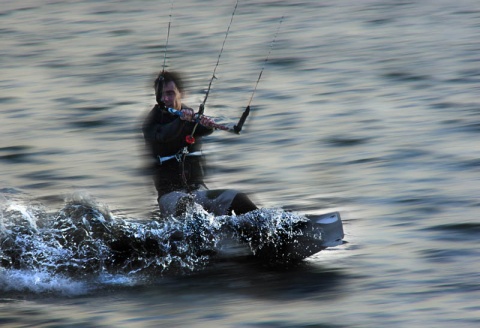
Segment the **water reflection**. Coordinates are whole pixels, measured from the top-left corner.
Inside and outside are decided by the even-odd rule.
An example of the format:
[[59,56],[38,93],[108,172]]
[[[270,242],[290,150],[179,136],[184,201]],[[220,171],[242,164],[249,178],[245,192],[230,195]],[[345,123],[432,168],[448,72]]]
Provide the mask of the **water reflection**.
[[302,263],[292,267],[275,268],[269,267],[262,267],[262,263],[240,262],[217,263],[210,269],[202,273],[171,280],[160,288],[162,293],[172,291],[178,287],[182,287],[177,292],[190,294],[207,295],[214,298],[218,292],[236,295],[244,295],[254,298],[289,301],[306,299],[329,300],[340,297],[347,292],[346,282],[350,279],[349,275],[342,270],[306,263]]

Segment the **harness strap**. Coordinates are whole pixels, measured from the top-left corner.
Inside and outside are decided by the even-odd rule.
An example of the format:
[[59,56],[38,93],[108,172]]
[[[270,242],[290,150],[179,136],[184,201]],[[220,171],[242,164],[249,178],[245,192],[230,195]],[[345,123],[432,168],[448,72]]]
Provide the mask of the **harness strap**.
[[168,156],[163,156],[165,157],[157,156],[158,162],[161,166],[163,163],[172,159],[176,159],[179,162],[181,162],[184,155],[187,156],[201,156],[203,152],[199,151],[195,151],[195,152],[183,154],[185,153],[181,152],[180,152],[176,154]]

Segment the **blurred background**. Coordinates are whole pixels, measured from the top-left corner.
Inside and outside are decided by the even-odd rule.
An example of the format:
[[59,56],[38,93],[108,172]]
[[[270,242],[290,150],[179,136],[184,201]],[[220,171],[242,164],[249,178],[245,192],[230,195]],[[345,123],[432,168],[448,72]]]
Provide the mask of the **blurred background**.
[[[205,140],[204,149],[210,163],[209,188],[235,188],[249,193],[260,206],[285,208],[306,213],[341,211],[348,244],[318,254],[294,271],[276,272],[234,265],[204,275],[164,279],[153,285],[132,287],[128,279],[116,282],[121,286],[80,296],[70,296],[67,284],[57,280],[47,293],[24,294],[17,290],[0,299],[0,322],[11,326],[59,324],[93,326],[202,326],[261,327],[389,327],[473,327],[480,323],[479,217],[480,119],[480,62],[479,58],[480,4],[476,1],[408,1],[364,0],[356,1],[274,0],[270,1],[239,1],[205,111],[220,123],[236,123],[249,100],[262,67],[264,71],[252,103],[252,113],[239,136],[219,131]],[[140,127],[144,117],[154,104],[153,79],[163,66],[169,21],[171,28],[166,60],[167,69],[181,71],[187,80],[186,104],[196,108],[203,101],[236,1],[201,0],[165,1],[1,1],[0,17],[0,197],[3,202],[24,203],[57,211],[68,195],[80,191],[88,194],[117,214],[133,219],[147,219],[156,208],[156,192],[145,170],[145,151]],[[0,286],[4,292],[13,289],[12,276],[0,270]],[[35,291],[35,279],[22,283],[29,292]],[[58,300],[51,295],[59,290],[68,295]]]

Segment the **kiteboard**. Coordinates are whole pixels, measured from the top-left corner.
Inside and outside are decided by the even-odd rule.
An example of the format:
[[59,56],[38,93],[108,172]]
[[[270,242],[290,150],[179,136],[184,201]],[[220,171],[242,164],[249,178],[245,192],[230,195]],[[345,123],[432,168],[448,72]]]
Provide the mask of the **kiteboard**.
[[237,217],[230,217],[226,224],[228,232],[235,238],[223,238],[217,249],[217,256],[224,258],[246,257],[259,260],[266,264],[281,264],[298,262],[328,248],[344,244],[344,233],[342,220],[339,211],[316,215],[295,216],[289,217],[288,212],[283,212],[279,217],[276,213],[268,217],[252,213]]

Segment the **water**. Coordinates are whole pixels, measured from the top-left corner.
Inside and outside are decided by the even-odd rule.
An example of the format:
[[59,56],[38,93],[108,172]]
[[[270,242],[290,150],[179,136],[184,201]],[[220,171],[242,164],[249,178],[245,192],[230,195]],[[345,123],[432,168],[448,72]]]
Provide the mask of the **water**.
[[[126,326],[329,327],[476,327],[480,321],[480,292],[478,196],[480,102],[478,98],[480,71],[478,36],[480,28],[480,5],[475,1],[240,1],[205,111],[225,123],[235,122],[248,102],[282,15],[286,15],[253,101],[253,110],[240,137],[219,131],[207,139],[205,146],[211,165],[208,183],[211,188],[232,187],[248,192],[259,205],[268,208],[281,207],[303,212],[341,210],[348,243],[315,255],[296,268],[273,270],[245,263],[227,262],[193,275],[151,276],[146,279],[131,275],[100,274],[93,280],[59,276],[46,272],[0,271],[0,323],[4,326]],[[140,123],[153,104],[153,76],[161,69],[171,1],[81,1],[71,2],[45,1],[2,2],[0,37],[1,58],[0,97],[0,177],[2,205],[25,209],[22,217],[34,221],[58,212],[72,194],[80,193],[109,209],[114,217],[148,220],[156,208],[154,187],[143,169],[145,162]],[[202,101],[232,14],[234,1],[174,1],[167,67],[184,72],[189,81],[186,103],[195,106]],[[2,224],[13,219],[3,210]]]

